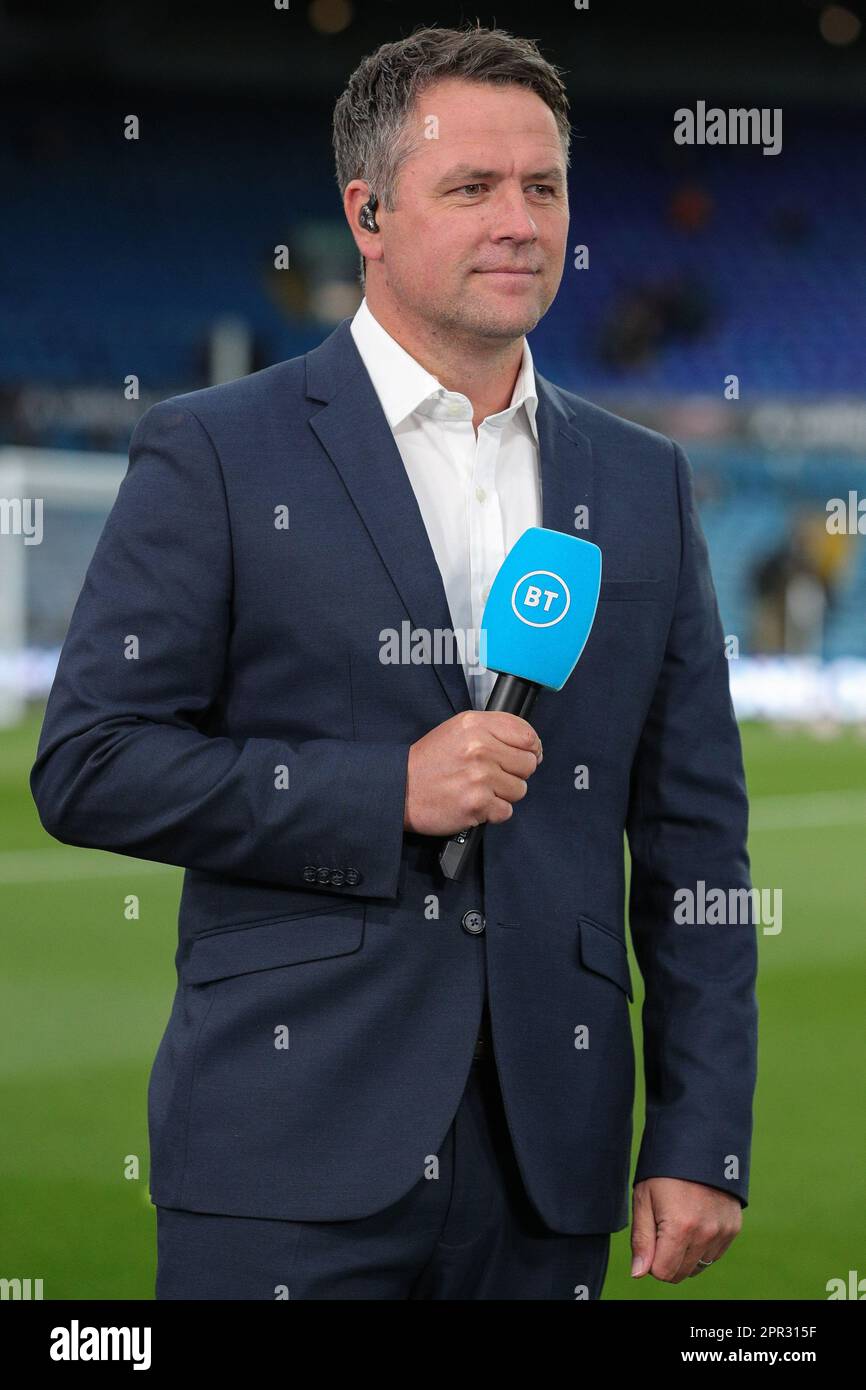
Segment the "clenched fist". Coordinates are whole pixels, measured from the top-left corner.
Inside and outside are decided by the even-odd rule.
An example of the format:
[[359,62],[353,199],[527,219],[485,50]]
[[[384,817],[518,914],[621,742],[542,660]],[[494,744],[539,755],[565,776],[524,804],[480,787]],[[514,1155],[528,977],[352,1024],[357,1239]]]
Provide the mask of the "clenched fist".
[[509,712],[464,711],[437,726],[412,745],[409,751],[403,828],[430,836],[448,836],[477,824],[503,822],[513,814],[513,804],[527,794],[527,781],[543,758],[542,745],[536,732],[526,720]]

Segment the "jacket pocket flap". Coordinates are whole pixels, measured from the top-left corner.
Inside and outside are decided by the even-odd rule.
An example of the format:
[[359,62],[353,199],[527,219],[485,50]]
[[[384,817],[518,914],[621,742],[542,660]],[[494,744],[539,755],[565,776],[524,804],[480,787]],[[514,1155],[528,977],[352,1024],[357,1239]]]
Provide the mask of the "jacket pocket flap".
[[632,1001],[634,997],[626,944],[606,928],[584,916],[578,918],[579,926],[581,961],[586,968],[605,976],[618,985]]
[[196,984],[291,964],[351,953],[360,947],[364,932],[364,911],[351,913],[320,914],[305,918],[293,917],[211,934],[195,940],[182,974],[186,982]]
[[649,600],[654,600],[661,597],[662,583],[658,580],[624,580],[620,581],[602,581],[598,601]]

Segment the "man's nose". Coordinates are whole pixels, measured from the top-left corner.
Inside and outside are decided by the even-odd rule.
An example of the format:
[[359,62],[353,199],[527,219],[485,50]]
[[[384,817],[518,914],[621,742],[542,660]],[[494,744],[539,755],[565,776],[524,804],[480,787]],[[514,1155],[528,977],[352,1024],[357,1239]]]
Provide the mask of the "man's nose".
[[523,243],[536,239],[538,232],[537,226],[532,217],[522,190],[506,190],[500,187],[494,202],[494,215],[491,221],[490,234],[494,240],[509,239]]

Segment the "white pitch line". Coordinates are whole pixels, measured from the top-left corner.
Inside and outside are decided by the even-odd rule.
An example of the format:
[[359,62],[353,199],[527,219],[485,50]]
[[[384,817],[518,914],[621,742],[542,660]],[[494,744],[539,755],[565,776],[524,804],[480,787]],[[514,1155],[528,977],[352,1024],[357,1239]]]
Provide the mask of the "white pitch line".
[[866,792],[840,791],[771,796],[755,798],[750,803],[749,831],[808,829],[856,824],[866,821]]
[[71,848],[0,851],[0,883],[6,884],[48,881],[80,880],[172,872],[183,872],[175,866],[99,851]]

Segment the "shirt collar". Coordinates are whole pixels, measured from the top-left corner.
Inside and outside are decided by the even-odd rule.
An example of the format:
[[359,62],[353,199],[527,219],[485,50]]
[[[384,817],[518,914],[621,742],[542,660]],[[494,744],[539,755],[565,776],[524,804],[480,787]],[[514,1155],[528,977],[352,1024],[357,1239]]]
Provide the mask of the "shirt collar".
[[[448,391],[389,334],[372,314],[364,297],[351,323],[352,335],[378,396],[389,425],[393,429],[422,406],[424,413],[436,417],[451,404],[468,401],[462,394]],[[536,443],[538,439],[536,416],[538,403],[533,362],[528,343],[524,337],[522,361],[509,406],[487,419],[505,425],[523,405]]]

